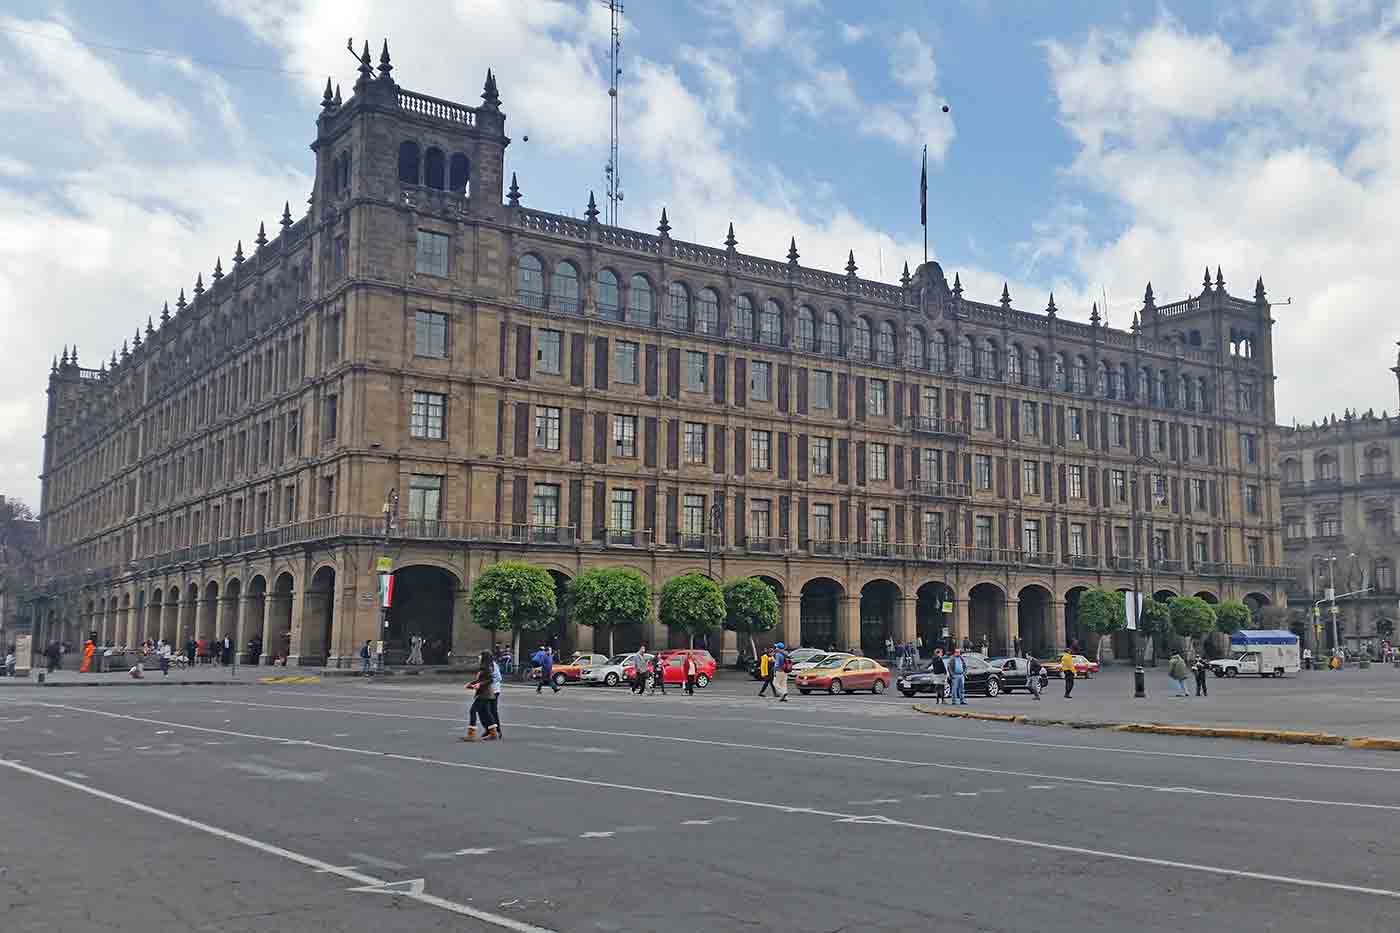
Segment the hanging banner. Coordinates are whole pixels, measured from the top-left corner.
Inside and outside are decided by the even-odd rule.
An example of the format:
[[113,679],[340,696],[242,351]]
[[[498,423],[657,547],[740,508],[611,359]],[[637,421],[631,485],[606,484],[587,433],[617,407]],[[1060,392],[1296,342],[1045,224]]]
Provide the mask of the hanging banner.
[[379,576],[379,591],[381,608],[385,609],[389,609],[392,605],[394,585],[394,575],[389,573],[381,573]]
[[1123,591],[1125,603],[1126,629],[1135,632],[1138,628],[1138,622],[1145,603],[1145,594],[1134,591]]

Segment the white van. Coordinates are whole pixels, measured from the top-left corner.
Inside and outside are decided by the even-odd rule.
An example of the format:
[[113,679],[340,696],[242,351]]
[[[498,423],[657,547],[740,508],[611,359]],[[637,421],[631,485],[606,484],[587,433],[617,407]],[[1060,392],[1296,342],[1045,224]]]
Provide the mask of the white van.
[[1300,650],[1298,636],[1286,631],[1241,631],[1233,634],[1231,638],[1232,658],[1210,661],[1210,668],[1217,677],[1233,677],[1243,674],[1257,674],[1262,677],[1281,676],[1288,673],[1297,673],[1300,669]]

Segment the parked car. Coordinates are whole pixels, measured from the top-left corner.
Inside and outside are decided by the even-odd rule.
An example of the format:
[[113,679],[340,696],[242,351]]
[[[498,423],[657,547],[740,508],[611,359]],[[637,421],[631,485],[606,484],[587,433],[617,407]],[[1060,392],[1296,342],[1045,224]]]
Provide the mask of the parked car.
[[[1003,676],[1000,670],[995,668],[979,654],[970,653],[962,655],[966,665],[964,688],[965,693],[978,694],[994,697],[1003,693]],[[935,690],[933,673],[927,665],[923,670],[902,677],[897,681],[896,686],[904,696],[912,698],[919,693],[931,693]]]
[[867,689],[876,694],[883,693],[891,679],[890,671],[870,658],[846,656],[834,658],[824,662],[797,675],[796,684],[799,692],[805,695],[817,690],[824,690],[831,694],[852,692]]
[[849,658],[854,656],[844,652],[830,652],[828,653],[820,653],[810,657],[806,660],[792,664],[792,673],[797,674],[817,666],[826,661],[841,658]]
[[580,676],[581,683],[592,686],[615,686],[624,681],[632,681],[640,655],[636,653],[626,653],[607,658],[603,664],[583,669]]
[[664,683],[668,685],[683,685],[685,681],[685,663],[687,656],[693,656],[696,662],[697,672],[696,686],[702,688],[707,687],[716,674],[717,662],[706,649],[673,649],[660,652],[663,668]]
[[[1028,683],[1029,663],[1026,658],[1006,657],[989,659],[987,663],[994,670],[1000,674],[1002,691],[1008,693],[1014,690],[1022,690],[1031,691]],[[1048,684],[1048,675],[1042,670],[1038,677],[1042,689]]]
[[[1092,661],[1082,655],[1076,654],[1072,656],[1075,662],[1075,669],[1076,677],[1082,677],[1086,678],[1100,671],[1100,664],[1096,661]],[[1042,663],[1048,676],[1060,678],[1062,676],[1060,656],[1049,659],[1043,659]]]
[[[551,678],[554,684],[561,686],[567,683],[576,683],[581,681],[582,673],[585,669],[606,664],[608,660],[607,655],[590,653],[576,653],[568,663],[557,663],[553,665]],[[531,671],[531,679],[538,679],[540,669],[536,668]]]

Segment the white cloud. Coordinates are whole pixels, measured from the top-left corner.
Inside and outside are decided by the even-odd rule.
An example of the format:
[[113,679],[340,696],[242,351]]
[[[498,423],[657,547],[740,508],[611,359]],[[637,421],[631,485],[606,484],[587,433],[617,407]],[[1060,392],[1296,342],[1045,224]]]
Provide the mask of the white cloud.
[[869,36],[870,30],[868,26],[844,22],[840,22],[838,25],[840,35],[843,41],[849,44],[855,44],[861,42]]

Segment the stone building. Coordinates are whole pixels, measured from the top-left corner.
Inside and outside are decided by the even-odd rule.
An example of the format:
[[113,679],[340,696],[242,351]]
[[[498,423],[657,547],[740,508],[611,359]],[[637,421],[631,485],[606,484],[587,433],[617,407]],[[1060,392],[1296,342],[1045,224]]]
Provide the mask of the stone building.
[[[96,629],[119,643],[192,634],[262,634],[262,654],[304,664],[348,663],[361,643],[382,633],[375,572],[384,558],[397,577],[386,633],[392,655],[414,631],[459,655],[488,641],[470,622],[466,594],[482,566],[514,556],[548,567],[560,585],[590,566],[630,565],[656,584],[684,571],[761,576],[780,593],[786,642],[880,649],[883,641],[969,637],[1001,652],[1018,643],[1040,652],[1077,638],[1077,595],[1095,585],[1281,603],[1283,599],[1270,312],[1261,281],[1250,300],[1231,296],[1219,269],[1192,298],[1157,306],[1150,285],[1131,332],[1059,318],[1052,296],[1043,314],[973,300],[932,261],[891,285],[861,278],[852,254],[842,275],[803,266],[794,240],[783,263],[740,252],[732,224],[722,250],[673,239],[664,209],[655,234],[601,225],[591,194],[584,220],[528,208],[506,161],[505,115],[491,74],[476,108],[411,92],[394,82],[386,46],[376,75],[367,48],[350,98],[328,83],[313,141],[317,175],[309,212],[243,253],[154,321],[96,370],[66,352],[50,377],[42,510],[48,554],[47,624]],[[653,626],[616,634],[617,646],[681,644],[681,635]],[[590,647],[593,633],[559,620],[564,648]]]
[[[1366,592],[1339,600],[1335,636],[1350,653],[1393,639],[1400,597],[1396,584],[1396,569],[1400,562],[1400,535],[1396,509],[1400,504],[1400,481],[1392,467],[1400,452],[1400,417],[1347,411],[1340,419],[1334,415],[1320,424],[1282,429],[1279,452],[1285,557],[1297,572],[1289,587],[1289,602],[1305,612],[1295,627],[1315,645],[1331,648],[1335,643],[1325,591],[1333,580],[1338,595],[1370,589]],[[1319,600],[1319,616],[1309,625],[1304,621]],[[1394,370],[1400,379],[1400,360]]]

